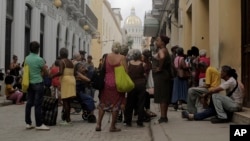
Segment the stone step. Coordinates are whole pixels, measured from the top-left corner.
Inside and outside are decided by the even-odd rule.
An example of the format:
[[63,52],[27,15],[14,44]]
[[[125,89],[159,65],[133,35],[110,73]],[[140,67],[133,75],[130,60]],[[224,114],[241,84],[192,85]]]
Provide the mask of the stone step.
[[250,125],[250,108],[248,108],[244,107],[243,110],[244,111],[239,112],[235,112],[233,116],[233,119],[232,119],[234,123],[241,124],[246,124]]

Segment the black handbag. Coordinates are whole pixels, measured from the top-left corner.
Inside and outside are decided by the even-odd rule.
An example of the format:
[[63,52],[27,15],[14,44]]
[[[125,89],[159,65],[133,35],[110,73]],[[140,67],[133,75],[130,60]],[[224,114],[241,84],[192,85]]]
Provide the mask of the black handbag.
[[93,75],[91,80],[92,84],[91,84],[93,88],[98,90],[102,90],[104,89],[105,81],[106,65],[106,56],[104,56],[103,61],[104,59],[102,66],[99,70],[95,70],[94,74]]

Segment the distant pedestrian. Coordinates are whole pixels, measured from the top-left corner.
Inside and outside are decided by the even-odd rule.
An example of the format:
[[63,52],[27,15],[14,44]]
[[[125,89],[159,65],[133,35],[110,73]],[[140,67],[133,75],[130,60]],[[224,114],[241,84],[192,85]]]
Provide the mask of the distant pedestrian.
[[13,60],[10,65],[10,75],[17,76],[19,76],[19,72],[21,69],[20,63],[18,63],[18,57],[15,55],[13,55],[12,59],[13,57]]
[[44,93],[44,88],[42,72],[45,76],[46,75],[48,74],[44,59],[42,58],[38,55],[39,51],[40,45],[38,42],[34,41],[30,43],[30,51],[29,55],[25,58],[25,62],[29,67],[29,85],[27,98],[27,102],[25,111],[25,115],[26,129],[30,129],[35,128],[32,126],[31,115],[31,110],[32,106],[35,106],[35,113],[36,129],[39,130],[49,130],[51,129],[43,124],[42,109],[42,105]]
[[[177,56],[175,57],[174,64],[175,69],[177,73],[175,78],[174,79],[173,89],[172,96],[172,103],[174,103],[175,104],[174,109],[176,110],[181,109],[181,110],[183,109],[182,104],[184,101],[186,104],[188,88],[188,84],[189,74],[190,74],[189,69],[185,62],[184,53],[184,52],[183,48],[179,47],[176,50]],[[182,71],[182,75],[181,73]],[[185,74],[187,75],[184,75]]]
[[157,52],[153,57],[153,69],[154,89],[154,102],[160,104],[161,116],[159,120],[158,119],[158,123],[167,122],[168,122],[167,112],[168,110],[168,106],[170,102],[171,94],[170,86],[171,78],[171,58],[167,48],[166,47],[166,46],[169,42],[170,39],[166,36],[159,36],[156,40]]
[[25,104],[21,101],[23,94],[18,88],[14,88],[12,84],[13,84],[14,80],[14,76],[10,75],[8,75],[7,77],[6,75],[5,82],[6,85],[5,90],[6,97],[8,100],[12,100],[16,102],[14,103],[17,105]]

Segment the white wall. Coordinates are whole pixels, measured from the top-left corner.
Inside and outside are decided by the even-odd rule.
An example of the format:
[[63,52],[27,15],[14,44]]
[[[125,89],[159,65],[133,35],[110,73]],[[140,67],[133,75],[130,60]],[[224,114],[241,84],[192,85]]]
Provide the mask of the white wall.
[[[80,49],[83,49],[83,41],[86,40],[86,46],[88,43],[90,48],[91,37],[85,38],[85,31],[80,26],[78,22],[74,21],[68,21],[67,18],[67,12],[60,8],[58,9],[53,6],[51,0],[41,0],[37,1],[31,0],[14,0],[14,14],[12,26],[11,49],[11,55],[15,54],[19,57],[19,62],[22,63],[25,56],[24,57],[25,46],[24,48],[25,30],[25,4],[27,3],[32,6],[31,23],[31,30],[30,41],[40,41],[40,14],[43,13],[45,17],[44,45],[43,54],[48,66],[52,65],[56,58],[57,58],[56,53],[56,48],[57,26],[59,22],[60,24],[59,49],[65,46],[65,37],[66,29],[68,26],[69,32],[67,44],[68,42],[67,47],[69,51],[69,58],[73,57],[72,56],[72,37],[74,33],[75,35],[74,45],[75,45],[74,51],[78,52],[79,48],[79,39],[81,40],[80,45],[81,45]],[[0,68],[4,68],[5,64],[5,35],[6,13],[6,0],[0,0]],[[64,22],[63,19],[66,19]]]

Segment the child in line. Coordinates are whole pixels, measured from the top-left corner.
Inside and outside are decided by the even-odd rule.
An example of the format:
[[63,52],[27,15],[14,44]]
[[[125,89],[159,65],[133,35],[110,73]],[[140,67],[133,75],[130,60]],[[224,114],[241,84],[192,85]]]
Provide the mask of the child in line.
[[10,100],[16,101],[14,102],[18,105],[24,104],[21,100],[23,96],[23,93],[21,91],[20,92],[18,88],[14,89],[13,85],[12,85],[14,81],[14,77],[10,75],[8,75],[7,77],[6,75],[5,82],[6,86],[5,91],[6,97],[9,101]]

